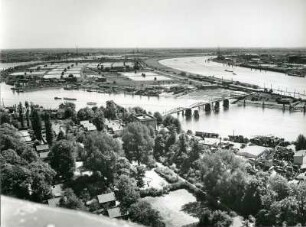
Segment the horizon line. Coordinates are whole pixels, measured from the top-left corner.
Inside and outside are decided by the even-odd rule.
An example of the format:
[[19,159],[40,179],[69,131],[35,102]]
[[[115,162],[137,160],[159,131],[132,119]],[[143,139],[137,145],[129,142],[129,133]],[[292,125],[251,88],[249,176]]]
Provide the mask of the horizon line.
[[[227,46],[223,46],[225,47],[219,46],[215,46],[217,47],[78,47],[77,49],[124,49],[136,49],[134,50],[141,49],[216,49],[220,48],[227,49],[306,49],[306,46],[302,47],[297,46],[295,47],[263,47],[265,46],[259,47],[243,47],[231,46],[233,47]],[[0,48],[0,50],[24,50],[43,49],[76,49],[76,47],[36,47],[30,48],[32,47],[28,48]]]

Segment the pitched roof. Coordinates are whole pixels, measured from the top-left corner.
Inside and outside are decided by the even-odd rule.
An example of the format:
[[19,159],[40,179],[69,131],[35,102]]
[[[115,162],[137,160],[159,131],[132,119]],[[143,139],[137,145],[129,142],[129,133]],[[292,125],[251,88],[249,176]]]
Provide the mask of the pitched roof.
[[42,145],[38,145],[37,144],[36,149],[38,152],[48,150],[49,149],[49,145],[47,144],[40,144]]
[[29,136],[29,132],[26,130],[22,130],[18,131],[18,133],[21,137],[25,137]]
[[112,191],[111,193],[103,194],[97,196],[99,204],[100,203],[105,203],[109,202],[114,201],[116,200],[115,195]]
[[46,152],[41,152],[40,151],[39,156],[41,159],[45,159],[48,158],[49,151],[44,151]]
[[115,207],[117,208],[108,209],[107,211],[110,218],[114,218],[123,216],[123,214],[121,212],[119,207]]
[[298,150],[300,151],[295,151],[297,152],[293,155],[296,157],[303,156],[301,157],[306,156],[306,150]]
[[267,148],[265,147],[254,145],[250,146],[248,146],[240,150],[237,154],[243,156],[247,157],[248,158],[256,158],[260,156],[261,154],[267,150]]

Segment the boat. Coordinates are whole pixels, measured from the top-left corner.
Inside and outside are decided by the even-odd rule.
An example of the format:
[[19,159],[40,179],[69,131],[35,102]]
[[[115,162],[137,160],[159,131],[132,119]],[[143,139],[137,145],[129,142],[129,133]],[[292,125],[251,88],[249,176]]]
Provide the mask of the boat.
[[233,73],[235,71],[231,70],[227,70],[227,69],[224,71],[228,72],[232,72]]
[[70,98],[64,97],[64,100],[76,101],[78,99],[74,98]]
[[94,92],[92,90],[88,89],[87,92]]
[[58,97],[54,97],[55,100],[61,100],[63,98]]
[[87,102],[87,105],[96,105],[98,103],[94,102]]

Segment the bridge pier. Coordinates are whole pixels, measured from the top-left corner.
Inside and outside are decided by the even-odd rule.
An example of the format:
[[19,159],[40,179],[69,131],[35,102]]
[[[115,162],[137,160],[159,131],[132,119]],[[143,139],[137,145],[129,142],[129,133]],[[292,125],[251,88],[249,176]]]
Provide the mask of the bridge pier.
[[219,110],[220,106],[220,102],[218,101],[216,101],[214,105],[214,110],[217,111]]
[[195,118],[199,118],[199,111],[198,110],[194,110],[194,116]]
[[192,115],[192,109],[191,108],[187,108],[186,110],[185,108],[185,113],[186,117],[191,117]]
[[223,102],[223,107],[225,108],[229,108],[229,99],[224,99]]
[[204,109],[206,112],[210,112],[211,110],[211,105],[212,104],[208,103],[204,105]]

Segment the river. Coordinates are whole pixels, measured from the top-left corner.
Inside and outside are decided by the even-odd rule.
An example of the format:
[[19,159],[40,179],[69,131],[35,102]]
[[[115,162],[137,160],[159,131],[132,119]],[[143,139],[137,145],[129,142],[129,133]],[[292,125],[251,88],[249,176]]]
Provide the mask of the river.
[[[283,73],[274,72],[261,70],[251,70],[250,68],[240,67],[231,67],[227,65],[218,63],[211,61],[206,61],[213,56],[206,56],[204,57],[190,57],[167,59],[159,61],[163,65],[180,70],[196,74],[208,76],[214,76],[220,78],[254,84],[264,88],[272,88],[277,90],[281,90],[288,94],[294,95],[294,92],[297,92],[303,95],[304,98],[306,98],[306,77],[295,77],[289,76]],[[236,74],[234,76],[233,72]]]
[[[249,106],[244,107],[235,105],[230,105],[230,109],[226,110],[221,109],[218,113],[212,112],[208,114],[201,110],[199,120],[192,118],[188,120],[181,115],[173,114],[180,119],[184,130],[212,132],[218,133],[222,136],[235,135],[241,134],[249,137],[257,135],[274,135],[285,138],[289,140],[295,140],[299,134],[306,134],[306,115],[301,112],[291,112],[287,111],[283,112],[281,110]],[[158,111],[162,113],[168,110],[181,106],[187,106],[199,101],[199,96],[196,101],[193,97],[186,96],[178,98],[172,97],[151,97],[134,95],[120,94],[112,94],[89,92],[82,90],[49,89],[20,93],[12,92],[11,86],[1,83],[1,103],[8,106],[16,104],[20,102],[29,101],[43,106],[46,108],[57,108],[63,100],[54,100],[54,96],[61,97],[78,98],[75,102],[77,110],[78,109],[86,106],[87,102],[97,102],[98,105],[105,105],[106,101],[111,100],[125,107],[130,107],[139,106],[149,111],[153,112]]]

